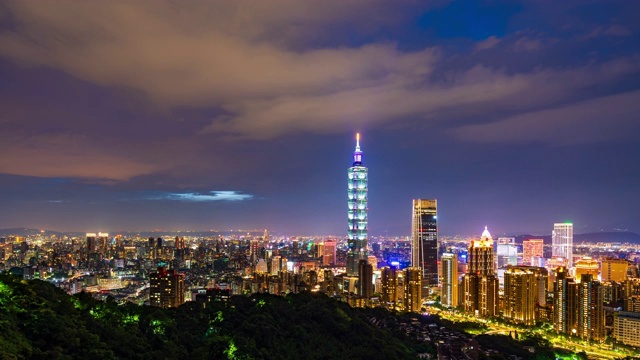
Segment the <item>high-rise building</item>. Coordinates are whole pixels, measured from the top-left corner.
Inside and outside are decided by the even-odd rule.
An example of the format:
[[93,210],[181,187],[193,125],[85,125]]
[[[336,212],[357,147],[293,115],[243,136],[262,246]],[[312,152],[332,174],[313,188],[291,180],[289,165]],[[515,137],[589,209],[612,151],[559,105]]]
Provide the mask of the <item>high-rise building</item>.
[[560,257],[566,259],[567,268],[573,267],[573,224],[568,222],[566,223],[555,223],[553,232],[552,233],[552,257]]
[[629,267],[629,262],[624,259],[603,259],[602,262],[602,272],[601,278],[603,282],[612,281],[618,282],[622,282],[626,280],[627,276],[627,271]]
[[165,308],[177,307],[184,303],[184,295],[185,291],[184,284],[184,275],[174,270],[168,270],[164,267],[159,267],[158,271],[150,274],[150,305],[153,306]]
[[497,316],[499,312],[499,281],[494,272],[494,260],[493,240],[486,226],[480,240],[472,240],[468,252],[468,264],[467,273],[463,277],[463,295],[462,304],[465,311],[483,317],[490,317]]
[[358,266],[358,295],[363,298],[370,299],[373,295],[373,269],[371,264],[369,264],[367,260],[360,260]]
[[535,257],[542,258],[544,253],[544,246],[543,239],[529,239],[523,241],[523,264],[527,266],[532,266],[532,259]]
[[526,266],[512,266],[505,271],[504,278],[504,309],[503,316],[515,322],[527,325],[531,325],[535,324],[536,316],[536,305],[540,305],[544,306],[546,303],[545,299],[546,281],[546,269],[542,268]]
[[281,269],[281,256],[277,255],[272,257],[271,257],[270,261],[271,271],[270,273],[273,275],[277,275],[278,273]]
[[90,254],[95,253],[97,244],[96,241],[96,234],[94,233],[86,233],[86,251],[87,255]]
[[576,335],[578,326],[578,321],[577,317],[578,309],[578,285],[571,276],[570,278],[566,267],[561,267],[556,270],[556,279],[554,283],[554,307],[553,323],[555,331],[558,333],[570,335]]
[[621,311],[618,315],[614,317],[614,330],[613,334],[616,341],[620,342],[629,346],[640,347],[640,313],[634,312]]
[[420,268],[411,267],[404,270],[403,274],[404,284],[404,303],[406,311],[417,312],[421,310],[422,304],[421,300],[422,286],[422,272]]
[[605,329],[605,318],[603,305],[604,301],[602,285],[589,274],[583,274],[579,285],[578,294],[578,325],[577,334],[581,339],[589,341],[604,341],[606,336]]
[[497,268],[501,268],[509,266],[513,266],[517,265],[517,247],[515,243],[515,238],[511,237],[499,237],[497,245],[497,254],[496,258],[497,262]]
[[357,276],[359,260],[366,260],[368,255],[367,245],[368,233],[368,169],[363,166],[362,157],[362,153],[359,143],[359,133],[356,136],[356,147],[353,156],[353,164],[348,170],[348,245],[346,259],[346,271],[348,275]]
[[413,210],[412,233],[412,267],[422,269],[423,279],[426,286],[438,286],[438,240],[437,217],[437,201],[426,199],[414,199],[412,208]]
[[579,283],[583,274],[588,274],[592,275],[595,280],[599,274],[599,265],[597,261],[591,257],[585,256],[575,262],[575,278]]
[[335,265],[336,261],[336,241],[332,240],[329,240],[324,242],[324,244],[323,265],[327,266],[331,265]]
[[397,293],[398,281],[398,275],[397,271],[395,267],[390,267],[386,266],[381,269],[381,299],[382,305],[386,308],[390,310],[395,310],[396,306]]
[[474,273],[480,275],[485,275],[494,274],[494,262],[493,241],[487,227],[485,227],[480,239],[472,240],[468,252],[468,273]]
[[447,253],[443,253],[441,260],[441,273],[442,277],[441,304],[447,307],[457,307],[459,303],[458,298],[458,292],[459,294],[458,285],[459,282],[458,277],[458,267],[457,254]]

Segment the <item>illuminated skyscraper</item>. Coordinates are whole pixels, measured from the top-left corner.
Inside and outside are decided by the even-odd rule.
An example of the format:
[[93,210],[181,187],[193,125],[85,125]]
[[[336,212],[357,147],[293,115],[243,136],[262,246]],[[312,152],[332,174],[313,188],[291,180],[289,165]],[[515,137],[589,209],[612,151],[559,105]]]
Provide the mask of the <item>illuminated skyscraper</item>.
[[502,268],[508,266],[513,266],[517,265],[517,248],[515,244],[515,238],[511,237],[499,237],[497,244],[497,252],[495,256],[496,263],[498,268]]
[[480,275],[494,275],[494,262],[493,241],[487,227],[485,227],[480,239],[472,240],[468,252],[469,259],[468,262],[468,272]]
[[404,270],[403,274],[404,280],[404,300],[405,310],[411,312],[420,312],[422,303],[421,300],[421,296],[422,276],[421,269],[412,267]]
[[448,307],[457,307],[459,303],[458,298],[459,289],[458,288],[458,267],[457,254],[443,253],[441,261],[442,286],[441,299],[441,305]]
[[94,233],[87,233],[86,236],[86,251],[87,255],[94,253],[95,253],[96,249],[96,234]]
[[359,260],[366,260],[368,255],[367,247],[368,227],[368,169],[362,165],[362,153],[359,143],[359,133],[356,136],[356,147],[353,156],[353,164],[348,170],[348,245],[346,263],[346,271],[348,275],[354,276],[358,276],[358,266]]
[[602,281],[605,282],[609,281],[622,282],[626,280],[627,276],[627,271],[629,266],[629,262],[624,259],[604,259],[602,262]]
[[552,233],[552,256],[556,257],[560,257],[566,259],[566,263],[569,268],[573,266],[573,223],[554,223],[554,229]]
[[373,269],[371,264],[369,264],[367,260],[360,260],[358,268],[359,268],[358,281],[358,295],[363,298],[368,299],[372,297],[373,293]]
[[335,265],[336,261],[336,241],[330,240],[324,242],[323,264],[324,265]]
[[554,328],[557,333],[561,333],[569,335],[576,334],[578,326],[578,288],[576,283],[573,278],[569,277],[568,271],[565,267],[561,267],[556,270],[556,279],[554,283],[554,314],[553,316]]
[[398,276],[396,268],[392,267],[384,266],[381,271],[381,299],[382,305],[386,308],[390,310],[395,310],[396,304],[398,281]]
[[543,239],[529,239],[523,241],[523,264],[527,266],[532,265],[532,259],[535,257],[543,258],[543,245],[544,247]]
[[438,246],[437,217],[437,200],[415,199],[413,201],[412,242],[412,267],[418,268],[422,269],[423,279],[426,285],[435,286],[438,284],[438,264],[437,266]]
[[184,303],[184,295],[185,291],[184,284],[184,275],[179,273],[174,270],[168,270],[163,267],[159,267],[158,271],[150,274],[150,293],[149,297],[151,306],[166,308],[177,307]]
[[494,268],[493,240],[486,226],[480,240],[473,240],[470,245],[468,253],[469,258],[468,265],[468,271],[463,278],[463,299],[461,299],[465,312],[472,313],[477,316],[486,317],[490,317],[497,316],[499,311],[499,283],[498,279],[495,275]]
[[524,266],[511,266],[505,271],[504,300],[504,311],[503,316],[515,322],[527,325],[533,325],[535,322],[535,316],[536,304],[545,305],[546,275],[547,271],[543,268]]
[[603,305],[604,301],[603,294],[603,288],[600,282],[594,279],[593,275],[589,274],[583,274],[580,281],[578,297],[579,301],[578,306],[578,323],[577,334],[581,339],[589,341],[604,341],[606,336],[605,329],[605,318]]
[[580,283],[582,275],[587,274],[592,275],[594,279],[597,279],[599,272],[599,266],[598,261],[589,256],[585,256],[575,262],[575,279]]

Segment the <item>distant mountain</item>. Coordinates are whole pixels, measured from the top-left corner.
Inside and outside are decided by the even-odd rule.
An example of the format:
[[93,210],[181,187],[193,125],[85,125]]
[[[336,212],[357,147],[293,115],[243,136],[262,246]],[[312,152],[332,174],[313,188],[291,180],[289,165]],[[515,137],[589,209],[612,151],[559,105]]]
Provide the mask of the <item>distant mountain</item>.
[[26,228],[9,228],[5,229],[0,229],[0,237],[13,236],[34,236],[41,233],[48,236],[53,235],[60,236],[64,233],[60,232],[47,230],[43,230]]
[[[640,235],[632,232],[599,232],[595,233],[575,234],[573,240],[574,246],[583,243],[596,243],[600,242],[615,243],[627,243],[640,244]],[[516,243],[522,243],[523,240],[530,239],[543,239],[545,244],[552,244],[551,235],[537,236],[539,235],[516,235]]]

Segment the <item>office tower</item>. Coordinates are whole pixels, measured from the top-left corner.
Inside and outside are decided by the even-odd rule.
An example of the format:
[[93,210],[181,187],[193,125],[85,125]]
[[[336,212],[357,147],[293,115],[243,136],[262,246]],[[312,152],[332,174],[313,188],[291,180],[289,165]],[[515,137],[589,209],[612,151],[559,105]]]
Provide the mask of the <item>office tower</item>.
[[468,252],[468,266],[467,273],[463,277],[463,307],[466,312],[475,314],[476,316],[487,317],[497,316],[499,311],[499,281],[494,272],[493,240],[486,226],[480,240],[472,240]]
[[415,312],[420,312],[422,305],[421,299],[422,283],[422,270],[419,268],[411,267],[404,270],[403,274],[404,284],[404,303],[406,311]]
[[315,245],[315,255],[313,255],[317,258],[324,256],[324,242],[321,242]]
[[358,295],[363,298],[370,299],[373,295],[373,269],[371,265],[365,260],[360,260],[358,264]]
[[96,252],[96,248],[97,244],[96,239],[96,234],[94,233],[86,233],[86,251],[87,255],[91,254]]
[[390,310],[395,310],[396,306],[397,291],[398,283],[398,275],[397,271],[395,267],[389,267],[387,266],[382,268],[381,273],[381,299],[382,305],[386,308]]
[[571,276],[570,278],[566,267],[561,267],[556,270],[556,279],[554,283],[554,308],[553,323],[555,332],[570,335],[576,335],[577,331],[578,323],[577,315],[578,311],[578,285]]
[[281,256],[276,255],[276,256],[271,257],[270,262],[271,270],[271,274],[276,276],[281,269]]
[[183,237],[180,237],[176,236],[175,239],[175,248],[178,249],[184,249],[185,247],[185,242]]
[[108,249],[109,239],[108,240],[109,234],[107,233],[98,232],[96,239],[96,243],[98,252],[102,254],[106,254]]
[[250,241],[250,260],[252,265],[254,264],[258,261],[259,257],[259,242],[257,239],[253,239],[251,240]]
[[468,252],[468,273],[474,273],[480,275],[485,275],[494,274],[494,263],[493,240],[486,226],[480,239],[472,240]]
[[412,228],[412,267],[417,268],[421,268],[425,285],[430,286],[438,286],[438,243],[437,220],[437,201],[425,199],[414,199],[412,209],[413,209]]
[[324,242],[324,244],[323,265],[327,266],[331,265],[335,265],[336,261],[336,241],[332,240],[329,240]]
[[509,267],[505,272],[504,289],[504,317],[518,323],[526,325],[535,325],[535,317],[536,305],[545,305],[546,303],[544,296],[546,288],[546,277],[542,274],[546,274],[546,269],[534,267],[520,266]]
[[497,254],[496,258],[497,262],[497,268],[501,268],[509,266],[513,266],[517,265],[517,248],[515,242],[515,238],[509,237],[502,237],[498,238],[497,249]]
[[567,268],[571,268],[573,265],[573,223],[554,223],[554,229],[552,233],[552,257],[560,257],[566,259]]
[[603,304],[603,288],[599,282],[593,278],[592,274],[583,274],[579,285],[578,302],[578,325],[577,334],[581,339],[589,341],[605,341],[605,320]]
[[458,267],[457,254],[447,253],[442,254],[441,263],[442,286],[441,295],[441,305],[448,307],[457,307],[459,303],[458,298]]
[[594,259],[588,256],[584,256],[575,263],[575,278],[579,283],[581,278],[583,274],[588,274],[592,275],[595,280],[599,274],[599,266],[598,262]]
[[260,258],[256,264],[255,268],[255,272],[260,273],[265,273],[265,275],[268,271],[268,267],[266,262],[265,259]]
[[153,306],[165,308],[177,307],[184,303],[184,295],[185,291],[184,284],[184,275],[179,273],[174,270],[168,270],[164,267],[159,267],[158,271],[150,274],[150,305]]
[[151,249],[155,248],[155,241],[153,237],[149,237],[148,240],[148,247]]
[[640,313],[636,312],[620,311],[618,315],[614,317],[614,331],[613,333],[615,340],[629,346],[640,347]]
[[358,274],[358,264],[359,260],[367,259],[368,253],[367,248],[368,226],[368,169],[363,166],[362,157],[362,153],[359,143],[359,133],[356,136],[356,147],[353,156],[353,164],[348,170],[348,245],[346,259],[346,271],[348,275],[355,276]]
[[543,251],[544,247],[543,239],[529,239],[523,241],[523,264],[527,266],[533,265],[531,260],[535,257],[543,258]]
[[602,262],[602,273],[601,278],[603,282],[612,281],[618,282],[622,282],[626,280],[627,276],[627,271],[629,267],[629,262],[624,259],[604,259]]

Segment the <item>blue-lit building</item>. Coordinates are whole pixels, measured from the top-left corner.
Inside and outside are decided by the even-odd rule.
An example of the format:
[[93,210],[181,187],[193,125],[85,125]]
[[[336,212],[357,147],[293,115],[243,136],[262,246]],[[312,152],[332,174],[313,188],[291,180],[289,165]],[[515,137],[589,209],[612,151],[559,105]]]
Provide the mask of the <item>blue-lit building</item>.
[[367,248],[368,226],[368,169],[362,165],[362,153],[359,143],[359,133],[356,136],[356,147],[353,156],[353,164],[348,170],[348,243],[346,263],[346,270],[348,275],[357,276],[359,260],[367,260],[368,253]]

